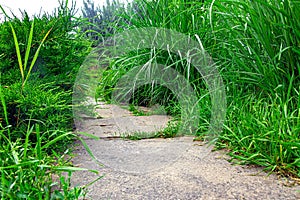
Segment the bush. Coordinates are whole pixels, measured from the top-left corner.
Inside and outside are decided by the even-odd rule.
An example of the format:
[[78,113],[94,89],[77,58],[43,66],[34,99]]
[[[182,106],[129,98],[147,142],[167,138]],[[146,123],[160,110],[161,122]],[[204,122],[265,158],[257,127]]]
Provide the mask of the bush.
[[7,107],[9,115],[9,118],[11,125],[17,128],[23,124],[27,124],[29,119],[33,119],[44,123],[44,127],[48,129],[70,130],[72,122],[71,99],[71,92],[62,91],[58,86],[54,86],[53,82],[45,83],[41,81],[35,80],[37,81],[31,81],[21,90],[21,82],[3,88],[3,93],[7,102]]
[[[7,107],[9,115],[9,122],[13,129],[23,133],[26,129],[29,119],[43,124],[42,133],[46,130],[71,130],[72,126],[71,97],[72,99],[71,89],[81,63],[89,51],[91,43],[86,40],[81,34],[76,34],[76,21],[72,21],[73,9],[69,10],[63,3],[52,15],[45,13],[40,16],[35,16],[31,20],[24,11],[22,20],[17,18],[6,21],[0,25],[1,51],[0,55],[3,62],[0,63],[1,83],[4,86],[3,93],[7,102]],[[45,38],[45,34],[48,36],[44,42],[37,59],[32,69],[26,68],[24,63],[28,61],[29,65],[34,61],[34,54],[38,49],[39,43]],[[20,75],[21,70],[26,74],[31,76],[27,83],[24,82],[24,75]],[[12,27],[16,34],[17,41],[11,36]],[[27,43],[30,49],[28,60],[25,58],[28,52]],[[18,61],[19,57],[24,62],[22,67]],[[16,46],[19,46],[21,52],[16,52]],[[15,137],[22,137],[20,134]],[[2,116],[4,112],[0,112]],[[32,40],[32,43],[27,42]]]
[[[65,6],[64,1],[61,6],[53,15],[45,14],[30,19],[25,11],[22,19],[14,18],[0,24],[0,101],[0,172],[1,176],[0,187],[0,199],[78,199],[85,196],[85,187],[70,187],[70,178],[73,171],[86,170],[71,166],[66,158],[69,154],[66,143],[70,143],[77,136],[71,132],[73,124],[71,94],[72,83],[75,79],[76,73],[85,57],[89,51],[90,43],[79,34],[72,33],[76,28],[76,22],[71,20],[72,14]],[[27,66],[35,61],[35,53],[41,44],[43,44],[38,58],[32,70]],[[16,51],[16,47],[20,47],[20,52]],[[17,33],[12,35],[12,28]],[[23,79],[28,75],[29,79]],[[41,42],[45,38],[46,42]],[[21,59],[21,63],[17,61]]]
[[[66,85],[68,89],[73,82],[74,82],[76,74],[85,57],[89,53],[91,43],[86,40],[82,35],[77,33],[77,26],[79,22],[73,17],[74,12],[73,10],[67,11],[63,7],[58,9],[51,15],[45,13],[41,16],[36,16],[32,19],[29,18],[26,12],[23,13],[23,19],[14,18],[10,20],[15,30],[20,48],[21,55],[25,54],[29,31],[33,20],[36,22],[35,23],[33,35],[33,40],[31,46],[31,53],[29,57],[29,63],[33,57],[33,52],[35,52],[47,31],[51,30],[39,54],[39,57],[33,69],[33,72],[38,73],[42,77],[51,77],[59,75],[59,79],[57,79],[57,84]],[[15,73],[14,69],[18,69],[18,64],[14,41],[11,33],[11,29],[7,20],[0,25],[0,51],[1,59],[0,70],[2,73],[2,84],[10,84],[13,82],[12,78],[20,79],[19,73]]]

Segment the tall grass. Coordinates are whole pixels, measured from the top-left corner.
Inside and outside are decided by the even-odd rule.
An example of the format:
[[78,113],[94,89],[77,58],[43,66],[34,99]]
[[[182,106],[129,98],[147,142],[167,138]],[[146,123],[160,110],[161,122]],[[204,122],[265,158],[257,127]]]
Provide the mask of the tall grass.
[[[3,127],[0,123],[0,170],[1,174],[0,191],[0,198],[3,199],[77,199],[86,195],[85,187],[77,187],[71,188],[70,181],[65,180],[65,176],[60,172],[67,172],[69,177],[71,176],[72,172],[80,170],[87,170],[80,168],[72,167],[65,157],[68,152],[62,153],[54,151],[53,145],[67,137],[77,137],[73,132],[49,131],[49,134],[41,134],[39,124],[33,125],[29,123],[24,139],[11,139],[11,126],[8,121],[5,98],[2,92],[2,86],[0,85],[1,104],[4,109],[5,119],[7,126]],[[30,141],[30,136],[36,137],[35,142]],[[90,152],[87,146],[82,139],[79,138],[87,149]],[[48,154],[50,149],[52,149],[52,155]],[[98,173],[93,170],[90,171]]]
[[221,1],[211,4],[216,11],[211,10],[210,15],[211,23],[216,43],[212,52],[218,52],[222,57],[215,56],[224,62],[224,77],[228,83],[229,89],[228,93],[232,103],[228,110],[228,119],[224,133],[220,138],[229,148],[233,149],[232,155],[248,163],[255,163],[266,167],[266,169],[287,172],[300,176],[300,162],[299,157],[300,153],[299,122],[299,44],[300,40],[299,29],[299,12],[300,4],[295,1],[277,1],[269,2],[255,1],[246,1],[242,3],[235,1]]
[[[27,64],[28,64],[31,47],[32,42],[33,38],[34,23],[34,19],[32,22],[29,34],[27,41],[28,41],[24,59],[23,58],[22,60],[22,56],[20,52],[20,45],[18,41],[16,33],[12,23],[11,24],[10,19],[8,22],[11,29],[14,41],[17,57],[20,71],[22,79],[22,88],[24,87],[30,75],[32,69],[38,57],[40,50],[44,43],[48,35],[50,34],[51,30],[51,29],[47,31],[35,53],[31,62],[28,69],[27,68]],[[4,15],[8,18],[10,18],[6,13],[2,6],[0,4],[0,8]],[[24,60],[24,64],[23,61],[23,59]]]
[[[300,176],[300,141],[299,130],[300,102],[299,98],[300,82],[299,78],[300,56],[300,2],[289,0],[285,1],[279,0],[270,1],[252,0],[241,1],[231,0],[216,1],[212,0],[203,1],[183,0],[155,0],[151,1],[137,0],[131,3],[126,12],[121,15],[130,22],[128,28],[153,27],[160,27],[175,30],[195,38],[199,36],[205,49],[213,58],[216,63],[226,85],[228,106],[226,124],[217,144],[218,147],[231,149],[231,155],[244,163],[252,163],[264,166],[267,170]],[[167,52],[153,53],[158,51],[154,49],[140,50],[116,61],[107,70],[102,78],[99,92],[102,96],[109,95],[120,77],[134,67],[150,60],[154,60],[166,66],[171,66],[186,77],[194,87],[199,98],[205,101],[199,101],[202,110],[199,114],[203,120],[199,125],[198,134],[207,129],[210,113],[209,94],[201,76],[181,58]],[[161,87],[146,86],[138,90],[140,99],[135,103],[140,103],[146,99],[167,99],[173,95]],[[171,108],[178,108],[178,102],[172,98],[165,106]],[[180,114],[180,109],[176,109],[175,115]]]
[[[44,60],[48,57],[48,61],[53,61],[47,53],[53,50],[53,46],[62,46],[60,50],[64,49],[60,39],[66,39],[67,47],[74,47],[74,54],[79,47],[83,52],[72,57],[73,61],[68,63],[71,67],[73,62],[80,66],[80,57],[86,53],[85,49],[89,44],[78,37],[76,41],[70,40],[70,37],[66,37],[70,22],[68,8],[62,3],[63,10],[58,10],[59,16],[48,19],[46,14],[39,18],[35,16],[31,21],[25,11],[23,21],[16,18],[10,19],[0,5],[0,9],[9,18],[1,24],[1,38],[6,38],[6,41],[1,41],[0,90],[0,174],[1,178],[0,185],[0,199],[75,199],[84,198],[86,193],[86,186],[80,187],[71,187],[70,178],[73,172],[87,169],[73,167],[69,161],[70,151],[66,145],[76,139],[80,140],[92,156],[91,152],[82,139],[72,132],[68,131],[72,126],[71,119],[71,93],[66,89],[64,90],[56,84],[58,77],[47,77],[39,73],[41,65],[38,61],[42,52]],[[66,68],[70,68],[58,62],[57,59],[70,57],[61,54],[55,58],[56,64],[60,64],[60,72],[63,77]],[[65,28],[59,31],[58,24]],[[66,75],[63,80],[68,81]],[[7,24],[10,29],[7,33]],[[33,32],[39,32],[36,36]],[[21,76],[15,76],[16,72]],[[44,22],[52,22],[48,24]],[[75,75],[70,73],[67,75]]]

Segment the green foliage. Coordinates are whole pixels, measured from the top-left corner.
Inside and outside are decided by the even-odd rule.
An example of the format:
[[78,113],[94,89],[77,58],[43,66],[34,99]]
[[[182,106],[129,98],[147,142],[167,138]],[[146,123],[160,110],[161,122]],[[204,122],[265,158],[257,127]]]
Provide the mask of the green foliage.
[[[89,52],[91,43],[84,38],[82,34],[76,32],[76,21],[71,20],[74,13],[67,8],[68,1],[63,1],[58,9],[51,15],[45,13],[40,16],[35,16],[31,18],[24,11],[22,19],[10,18],[0,24],[0,95],[1,99],[0,112],[0,172],[1,176],[0,187],[0,199],[75,199],[84,198],[86,192],[84,187],[70,187],[70,178],[73,172],[84,169],[73,167],[66,158],[70,154],[67,145],[76,138],[82,141],[84,146],[90,151],[84,141],[71,132],[73,121],[71,102],[72,94],[70,90],[82,61]],[[67,178],[62,172],[68,173]]]
[[300,159],[299,161],[300,152],[299,131],[299,115],[296,110],[290,112],[290,107],[294,106],[292,100],[285,102],[278,96],[274,99],[265,97],[262,95],[249,94],[241,99],[236,98],[232,103],[228,111],[228,120],[225,127],[224,134],[221,135],[220,140],[219,147],[227,147],[232,149],[231,154],[234,158],[238,158],[244,164],[251,163],[266,167],[267,170],[274,170],[282,172],[280,173],[288,172],[299,176]]
[[178,118],[177,120],[173,119],[174,120],[169,121],[166,128],[165,127],[162,131],[158,131],[155,135],[155,137],[160,138],[171,138],[177,136],[177,134],[181,125],[181,124],[182,123],[178,122]]
[[144,132],[135,132],[130,134],[126,134],[122,136],[123,139],[136,140],[148,139],[159,138],[164,138],[164,139],[168,138],[172,138],[178,136],[178,132],[181,124],[178,121],[178,119],[174,119],[170,121],[169,121],[166,127],[161,130],[154,133]]
[[[61,114],[55,112],[58,110],[52,109],[60,106],[59,104],[63,105],[63,107],[67,107],[65,102],[58,101],[59,99],[70,95],[66,93],[58,93],[54,94],[54,89],[44,92],[43,91],[46,85],[41,84],[37,87],[36,85],[30,85],[28,88],[26,84],[31,74],[31,72],[38,58],[41,48],[52,29],[48,30],[36,50],[29,64],[29,58],[32,47],[33,36],[35,20],[30,23],[30,30],[26,39],[27,43],[24,54],[24,58],[22,58],[21,52],[14,24],[11,20],[7,21],[12,33],[17,60],[21,77],[21,85],[17,82],[5,88],[1,93],[5,98],[3,98],[3,102],[8,101],[8,105],[3,107],[2,113],[8,112],[10,116],[5,116],[6,122],[7,123],[20,130],[20,132],[25,132],[28,122],[29,119],[47,119],[45,129],[67,127],[66,125],[70,120],[70,116],[66,118],[67,112],[65,112],[66,108],[59,109],[66,115],[61,119],[59,118]],[[22,138],[22,135],[16,134],[18,135],[10,135],[10,139]],[[61,127],[51,127],[61,123],[61,122],[66,122],[61,124]],[[9,18],[2,7],[0,5],[0,8],[5,15]],[[25,13],[25,19],[29,21],[29,16]],[[19,19],[15,19],[18,23]],[[23,125],[26,128],[22,128]]]
[[119,2],[119,0],[115,0],[111,1],[107,0],[105,5],[101,7],[99,6],[95,7],[95,3],[91,0],[83,0],[84,7],[82,9],[83,19],[84,23],[80,27],[82,32],[90,39],[94,42],[94,46],[97,46],[103,39],[108,37],[116,33],[120,28],[122,31],[122,27],[127,23],[126,19],[121,17],[121,14],[125,12],[125,8],[124,4]]
[[[28,119],[34,119],[36,122],[44,124],[43,128],[46,130],[72,130],[72,124],[71,101],[72,95],[70,90],[82,61],[89,52],[90,44],[83,36],[75,31],[77,22],[71,19],[74,13],[66,7],[67,2],[62,2],[61,6],[54,13],[50,15],[46,13],[40,16],[35,16],[31,20],[24,10],[23,19],[13,18],[0,24],[1,38],[0,46],[1,48],[1,59],[0,70],[2,73],[1,82],[4,87],[3,91],[7,104],[7,108],[9,115],[8,119],[10,124],[15,129],[26,130]],[[19,134],[14,137],[20,137]],[[32,77],[29,79],[30,73]],[[28,85],[25,85],[26,80]],[[13,31],[13,38],[11,33]],[[0,115],[2,118],[2,111]]]
[[[212,0],[204,1],[182,0],[156,0],[152,1],[142,0],[134,0],[122,15],[128,22],[127,28],[154,27],[166,28],[184,33],[192,37],[196,36],[200,38],[204,48],[212,57],[216,63],[226,85],[228,106],[227,121],[224,125],[224,129],[216,146],[231,149],[231,155],[247,163],[252,163],[264,166],[269,170],[292,174],[296,176],[300,175],[299,157],[300,153],[299,122],[300,113],[299,94],[300,76],[299,72],[300,60],[300,5],[298,1],[286,0],[264,1],[258,0],[236,1],[226,0],[216,1]],[[199,97],[200,115],[201,121],[196,135],[201,137],[209,125],[210,111],[211,106],[208,92],[200,74],[191,67],[187,65],[185,60],[175,55],[154,49],[137,51],[116,60],[108,68],[101,80],[99,91],[100,96],[110,95],[119,78],[135,66],[140,66],[151,60],[172,68],[184,75],[190,82]],[[146,99],[151,99],[158,94],[164,94],[157,99],[173,96],[169,93],[164,93],[165,89],[157,87],[155,91],[151,86],[140,87],[136,92],[134,104],[140,104]],[[179,105],[173,99],[165,104],[164,108],[176,108],[177,111],[172,113],[178,116]],[[191,72],[188,77],[186,72]]]
[[[47,31],[41,42],[38,47],[36,51],[30,64],[28,70],[27,67],[28,61],[31,48],[31,44],[33,39],[34,21],[34,19],[31,24],[29,35],[27,39],[27,44],[24,60],[24,64],[22,60],[22,56],[20,52],[20,47],[15,30],[12,23],[9,20],[8,22],[12,32],[14,41],[14,45],[16,50],[17,58],[20,71],[22,80],[22,88],[24,87],[31,73],[31,71],[38,57],[40,50],[48,35],[50,34],[51,30]],[[5,16],[9,17],[8,16],[2,7],[1,5],[0,8],[5,15]]]
[[[12,76],[18,78],[14,70],[17,67],[18,63],[17,55],[27,55],[27,63],[35,64],[32,67],[32,72],[40,74],[40,77],[52,77],[60,74],[60,79],[57,79],[57,84],[66,85],[70,88],[70,84],[75,80],[75,76],[83,60],[90,50],[90,43],[84,38],[82,34],[77,34],[77,21],[72,19],[72,10],[68,12],[62,8],[51,15],[45,13],[41,16],[35,16],[31,20],[25,11],[23,14],[23,19],[14,18],[0,24],[0,48],[1,61],[0,70],[3,74],[2,81],[3,84],[7,84],[12,80]],[[14,39],[11,35],[11,26],[15,31],[20,51],[16,55]],[[31,52],[36,52],[41,45],[41,41],[43,40],[46,33],[49,34],[44,42],[42,47],[39,52],[39,56],[35,62],[34,56]],[[34,20],[34,30],[30,31]],[[9,77],[5,77],[7,73]],[[27,44],[30,44],[30,49]],[[50,29],[51,31],[47,33]]]
[[140,110],[133,105],[135,104],[130,104],[129,107],[129,111],[131,111],[134,116],[145,116],[150,115],[144,112],[145,111]]
[[182,0],[154,0],[150,1],[144,0],[137,0],[132,2],[128,9],[129,11],[127,16],[123,16],[129,21],[130,26],[139,27],[161,27],[171,29],[176,31],[193,35],[196,31],[204,29],[206,25],[203,16],[202,16],[205,12],[203,5],[204,5],[204,1]]
[[[266,92],[275,95],[274,89],[281,85],[282,95],[287,92],[290,81],[295,77],[298,83],[299,71],[299,46],[300,36],[298,32],[299,28],[299,3],[292,1],[286,1],[283,3],[280,1],[262,2],[257,0],[255,1],[247,1],[243,3],[232,1],[221,1],[212,5],[218,12],[211,13],[212,27],[214,31],[214,36],[217,43],[214,47],[214,52],[222,56],[216,57],[225,62],[227,75],[229,79],[237,84],[241,84],[256,90],[262,90]],[[228,52],[221,51],[224,47]],[[276,93],[281,92],[277,90]]]
[[[77,199],[85,195],[84,187],[80,188],[80,187],[71,188],[69,182],[65,181],[65,177],[59,172],[63,171],[68,173],[70,178],[73,171],[84,170],[84,169],[72,167],[65,158],[68,152],[67,151],[60,156],[53,148],[58,142],[68,137],[72,138],[76,137],[72,132],[48,131],[49,134],[45,134],[40,131],[40,124],[32,125],[31,123],[31,119],[30,119],[26,130],[11,130],[11,125],[3,126],[0,123],[0,170],[1,174],[0,191],[0,199]],[[0,90],[1,100],[1,104],[3,108],[3,112],[7,118],[6,113],[9,113],[6,109],[6,104],[2,90]],[[11,138],[16,133],[13,131],[21,132],[24,134],[24,138]],[[35,142],[32,142],[32,137],[35,137]],[[48,153],[51,148],[52,156]],[[85,147],[87,145],[82,141]],[[56,174],[60,175],[55,178]],[[8,119],[4,121],[8,123]],[[61,187],[63,192],[60,191]]]
[[299,127],[299,68],[300,64],[299,55],[299,24],[300,4],[294,1],[275,1],[265,2],[257,1],[246,1],[242,3],[233,1],[222,1],[211,4],[215,12],[211,9],[209,13],[215,44],[211,52],[224,66],[223,74],[228,86],[228,95],[231,100],[228,112],[228,119],[224,133],[221,137],[223,142],[233,149],[233,154],[247,163],[254,163],[264,166],[268,169],[291,173],[299,176],[300,172],[299,159],[300,148]]
[[[41,134],[39,125],[31,126],[29,124],[27,131],[25,132],[26,138],[13,141],[7,137],[7,132],[9,135],[9,127],[3,128],[1,125],[0,134],[0,153],[0,170],[1,174],[0,191],[0,198],[3,199],[78,199],[83,198],[86,194],[86,186],[70,188],[70,177],[74,171],[88,170],[81,168],[73,167],[66,157],[70,154],[66,151],[63,153],[53,150],[51,155],[46,151],[49,149],[59,141],[65,137],[76,137],[72,132],[63,132],[53,131],[50,138]],[[36,142],[32,143],[29,139],[30,135],[36,137]],[[89,171],[96,173],[93,169]],[[102,177],[100,176],[97,180]],[[64,175],[64,173],[69,175]]]
[[[7,110],[9,114],[8,120],[14,129],[26,130],[27,125],[29,119],[34,119],[38,123],[43,124],[43,129],[40,131],[51,130],[72,130],[72,119],[71,96],[71,92],[64,91],[59,87],[54,85],[53,82],[45,83],[37,79],[34,81],[29,81],[25,86],[21,93],[21,89],[22,83],[20,82],[3,88],[3,94],[7,103]],[[0,116],[2,117],[3,110],[4,109],[0,108]],[[15,136],[20,138],[20,135]]]

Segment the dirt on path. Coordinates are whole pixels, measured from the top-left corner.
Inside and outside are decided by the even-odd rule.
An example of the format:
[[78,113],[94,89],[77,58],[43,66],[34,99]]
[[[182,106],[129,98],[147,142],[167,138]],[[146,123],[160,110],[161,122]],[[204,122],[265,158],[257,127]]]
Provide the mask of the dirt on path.
[[151,133],[165,127],[170,118],[164,115],[134,116],[129,111],[118,106],[99,103],[97,112],[101,115],[101,119],[86,119],[80,124],[79,131],[85,131],[101,138],[100,140],[85,138],[88,145],[99,162],[93,160],[81,145],[76,146],[75,151],[76,157],[72,160],[75,166],[100,171],[99,175],[86,171],[75,172],[72,178],[72,185],[86,185],[101,175],[105,176],[90,186],[87,198],[95,200],[110,199],[133,199],[177,199],[205,199],[280,199],[284,200],[291,199],[300,199],[300,186],[287,187],[284,180],[278,178],[273,174],[269,176],[263,172],[261,168],[255,167],[234,165],[227,161],[228,157],[223,151],[211,152],[212,148],[200,142],[194,142],[192,137],[188,136],[165,139],[160,138],[139,140],[128,140],[118,137],[123,134],[146,132]]

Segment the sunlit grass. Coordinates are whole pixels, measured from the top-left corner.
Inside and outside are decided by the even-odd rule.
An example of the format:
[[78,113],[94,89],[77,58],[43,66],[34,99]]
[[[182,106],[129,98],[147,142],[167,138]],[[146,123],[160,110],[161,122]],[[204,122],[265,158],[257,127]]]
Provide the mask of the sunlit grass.
[[[20,51],[20,45],[17,38],[17,35],[13,26],[13,25],[10,20],[8,22],[11,28],[15,46],[16,52],[17,57],[20,71],[22,79],[22,88],[24,87],[29,77],[33,67],[38,57],[40,50],[48,35],[50,34],[51,30],[51,29],[47,31],[45,35],[39,45],[39,46],[36,51],[30,64],[28,70],[27,67],[29,59],[30,51],[32,49],[31,45],[33,40],[34,20],[32,22],[28,38],[27,40],[28,40],[27,46],[24,58],[24,62]],[[8,19],[10,18],[6,13],[2,6],[0,4],[0,8],[3,13]]]
[[[55,16],[50,20],[46,14],[40,18],[36,16],[31,20],[25,11],[23,20],[16,18],[9,18],[1,6],[1,10],[7,17],[6,21],[1,24],[1,34],[7,41],[1,41],[0,96],[0,164],[0,199],[74,199],[85,198],[87,186],[71,186],[70,179],[74,171],[88,170],[82,168],[74,167],[70,161],[71,152],[68,145],[76,139],[80,140],[91,156],[95,159],[85,143],[77,134],[98,139],[85,133],[74,134],[70,129],[72,125],[71,119],[71,92],[66,89],[64,91],[56,82],[57,77],[45,78],[43,73],[36,73],[42,71],[41,64],[37,60],[42,52],[45,59],[45,48],[49,48],[49,35],[57,33],[58,25],[65,26],[71,23],[63,22],[63,18],[68,18],[69,12],[59,12],[59,16]],[[60,37],[70,39],[61,33],[58,37],[52,35],[50,41],[58,45]],[[51,21],[49,30],[37,30],[37,27],[46,27],[45,21]],[[61,3],[61,9],[66,10],[67,1]],[[85,44],[80,47],[82,40],[78,39],[79,48],[86,48]],[[60,57],[67,58],[63,55],[58,55],[55,62]],[[63,81],[70,81],[66,75]],[[61,65],[57,67],[62,69],[66,66]],[[89,171],[97,173],[94,169]],[[40,33],[35,35],[36,31]]]
[[[300,5],[298,1],[262,1],[258,0],[236,1],[227,0],[217,1],[210,0],[201,2],[197,1],[154,0],[154,1],[139,0],[133,2],[127,12],[122,15],[130,21],[128,28],[155,27],[160,27],[178,31],[195,38],[200,38],[205,49],[212,57],[216,63],[226,85],[227,99],[228,103],[227,118],[223,131],[216,146],[231,149],[231,155],[244,163],[252,163],[264,166],[267,170],[280,172],[284,174],[300,175],[300,148],[299,128],[300,102],[299,98],[300,40]],[[199,114],[201,120],[198,130],[198,136],[208,128],[210,115],[210,101],[208,92],[201,76],[180,58],[165,52],[158,54],[151,54],[152,50],[144,50],[115,61],[112,68],[108,68],[101,82],[99,93],[103,96],[110,95],[119,78],[135,66],[145,63],[151,59],[161,63],[167,67],[171,66],[186,77],[194,87],[197,93],[202,110]],[[145,86],[136,90],[136,105],[147,99],[171,99],[165,103],[164,108],[176,109],[176,112],[168,112],[178,116],[182,114],[178,102],[173,98],[171,93],[161,87],[151,87]]]

